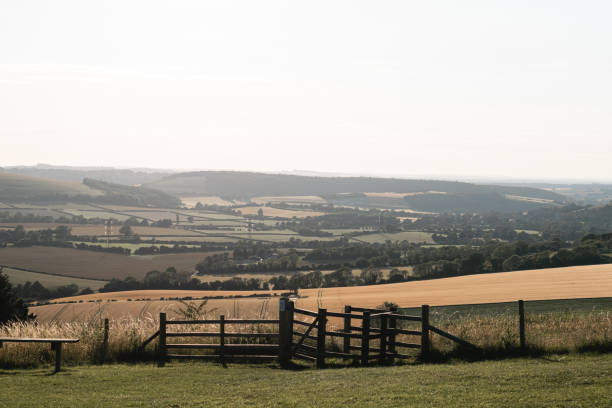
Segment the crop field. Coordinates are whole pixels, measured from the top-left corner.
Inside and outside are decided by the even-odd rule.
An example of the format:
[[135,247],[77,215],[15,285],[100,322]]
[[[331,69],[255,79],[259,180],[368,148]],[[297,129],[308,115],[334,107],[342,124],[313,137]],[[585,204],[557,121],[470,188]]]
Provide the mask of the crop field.
[[433,244],[434,242],[431,237],[433,234],[419,231],[403,231],[405,232],[391,233],[380,233],[359,235],[351,238],[356,241],[371,243],[383,243],[388,240],[393,242],[398,241],[406,241],[415,243],[419,243],[423,242]]
[[14,285],[24,284],[27,282],[33,282],[38,281],[46,288],[55,288],[59,286],[63,286],[72,284],[76,284],[81,289],[88,287],[93,290],[97,290],[105,285],[108,281],[100,280],[95,280],[74,278],[62,276],[31,272],[9,268],[3,268],[2,271],[8,278],[11,284]]
[[198,202],[204,205],[230,206],[235,205],[235,202],[225,200],[217,196],[197,196],[195,197],[180,197],[183,204],[188,207],[193,208],[197,205]]
[[255,197],[250,200],[257,204],[276,203],[287,203],[310,204],[325,204],[328,202],[320,196],[314,196],[269,196]]
[[37,178],[2,172],[0,175],[0,182],[3,187],[3,192],[9,196],[36,195],[58,194],[70,196],[81,195],[98,196],[103,194],[101,191],[93,189],[82,183],[76,182],[63,181]]
[[258,215],[258,210],[261,209],[264,217],[285,218],[291,219],[292,217],[298,218],[315,217],[323,215],[325,213],[316,211],[294,210],[281,209],[269,207],[259,206],[253,206],[251,207],[241,207],[236,210],[240,211],[244,217],[244,215],[251,215],[255,216]]
[[25,248],[10,247],[0,249],[0,265],[65,276],[89,279],[96,279],[109,280],[113,278],[123,279],[129,275],[141,280],[150,270],[164,270],[168,267],[173,266],[179,271],[194,272],[196,264],[212,253],[200,252],[193,252],[178,254],[167,254],[151,256],[128,256],[102,252],[52,247],[29,247]]
[[[440,279],[368,286],[346,287],[314,289],[301,289],[295,303],[298,307],[313,310],[320,305],[331,311],[341,311],[346,304],[350,305],[374,308],[386,301],[393,302],[404,308],[415,307],[425,304],[435,306],[508,302],[513,302],[519,299],[529,300],[540,300],[582,298],[609,298],[612,285],[612,264],[599,265],[535,270],[473,275]],[[278,295],[280,291],[238,291],[234,292],[214,291],[162,291],[100,293],[63,299],[67,301],[112,300],[124,301],[128,298],[147,298],[156,299],[172,297],[203,297],[226,296],[226,294],[245,295],[259,294]],[[210,306],[228,310],[237,306],[242,312],[255,313],[253,299],[221,299],[211,301]],[[112,302],[113,308],[119,311],[125,302]],[[40,308],[52,307],[56,308],[60,305],[48,305]]]

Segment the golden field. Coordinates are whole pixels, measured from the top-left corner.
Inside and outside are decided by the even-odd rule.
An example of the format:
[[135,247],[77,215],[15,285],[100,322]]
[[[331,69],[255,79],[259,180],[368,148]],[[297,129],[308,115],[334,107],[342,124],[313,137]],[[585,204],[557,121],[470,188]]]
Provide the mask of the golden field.
[[[514,301],[518,299],[533,300],[608,297],[612,295],[612,264],[522,271],[456,277],[441,279],[369,286],[311,289],[300,290],[296,305],[301,308],[315,310],[319,304],[331,311],[341,311],[345,305],[365,307],[375,307],[386,301],[394,302],[403,307],[412,307],[427,304],[434,306],[501,302]],[[84,301],[82,303],[47,305],[32,308],[32,312],[38,315],[41,320],[56,319],[70,319],[84,315],[102,306],[105,313],[112,317],[133,316],[135,312],[141,315],[145,302],[133,302],[134,299],[151,299],[146,311],[154,315],[160,311],[172,309],[174,303],[158,299],[172,297],[204,297],[259,294],[280,295],[280,291],[192,291],[150,290],[94,294],[60,299],[55,301]],[[264,301],[260,298],[242,299],[213,299],[209,301],[208,307],[228,312],[238,309],[241,316],[257,315]],[[278,299],[271,299],[269,304],[275,304]],[[276,306],[272,305],[270,310],[274,311]],[[87,302],[98,300],[102,303]]]
[[242,207],[237,209],[243,216],[250,215],[258,215],[258,210],[262,208],[263,216],[268,217],[293,218],[317,217],[325,214],[317,211],[311,211],[291,210],[283,209],[261,206],[251,206],[249,207]]

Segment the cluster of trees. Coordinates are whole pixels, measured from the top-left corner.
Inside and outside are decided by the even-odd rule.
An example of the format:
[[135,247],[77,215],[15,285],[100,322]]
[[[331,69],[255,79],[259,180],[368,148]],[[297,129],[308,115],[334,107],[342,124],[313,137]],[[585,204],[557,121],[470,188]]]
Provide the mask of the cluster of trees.
[[196,290],[256,290],[262,288],[262,282],[258,279],[244,279],[237,277],[224,281],[202,282],[194,278],[187,272],[178,272],[174,267],[170,267],[163,271],[159,271],[155,270],[147,273],[143,280],[140,281],[132,277],[127,277],[123,280],[117,279],[113,279],[102,288],[101,287],[100,292],[107,292],[150,289],[173,289]]
[[52,229],[50,228],[42,230],[26,231],[22,225],[19,225],[12,230],[0,230],[0,247],[6,246],[6,244],[10,243],[21,246],[38,245],[47,245],[53,243],[63,242],[71,238],[71,228],[64,225],[60,225]]
[[89,294],[94,292],[89,288],[85,288],[79,291],[79,287],[75,284],[64,285],[53,288],[45,288],[39,281],[31,282],[29,281],[24,284],[15,285],[14,291],[19,297],[29,301],[34,300],[45,300],[71,296]]

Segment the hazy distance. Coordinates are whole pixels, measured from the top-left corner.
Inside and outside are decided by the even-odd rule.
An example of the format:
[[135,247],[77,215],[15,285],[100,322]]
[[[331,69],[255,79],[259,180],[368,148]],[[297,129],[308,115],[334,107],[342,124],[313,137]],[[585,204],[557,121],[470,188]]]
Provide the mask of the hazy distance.
[[611,180],[612,131],[612,4],[604,1],[565,2],[551,1],[382,2],[348,1],[294,3],[279,1],[177,1],[88,2],[58,1],[2,2],[0,13],[0,166],[37,164],[271,171],[300,170],[346,174],[422,176],[463,179],[468,178],[575,180]]

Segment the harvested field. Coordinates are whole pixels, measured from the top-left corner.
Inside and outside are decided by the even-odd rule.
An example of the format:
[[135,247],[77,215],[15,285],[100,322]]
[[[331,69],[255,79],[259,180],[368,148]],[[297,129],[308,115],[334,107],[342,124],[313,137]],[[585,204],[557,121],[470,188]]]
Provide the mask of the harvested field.
[[[394,302],[403,307],[415,307],[425,303],[434,306],[504,302],[510,302],[519,299],[534,300],[606,297],[610,295],[612,286],[612,264],[535,270],[465,276],[432,280],[370,286],[312,289],[299,290],[300,298],[296,300],[298,307],[314,310],[319,303],[331,311],[340,311],[347,304],[363,307],[376,307],[385,301]],[[62,299],[57,301],[102,300],[124,300],[131,298],[191,297],[218,296],[228,294],[248,295],[256,293],[278,294],[282,291],[254,291],[227,292],[219,291],[142,291],[95,294]],[[211,301],[211,307],[231,309],[236,307],[243,313],[256,313],[251,308],[258,303],[253,299],[224,299]],[[123,313],[121,306],[129,302],[111,302],[114,313]],[[34,308],[41,316],[45,316],[43,308],[52,307],[56,310],[63,305],[51,305]]]
[[258,214],[258,210],[262,209],[264,217],[294,218],[292,217],[298,218],[315,217],[323,215],[325,213],[316,211],[294,210],[280,209],[276,208],[260,206],[253,206],[251,207],[241,207],[236,210],[240,211],[244,217],[244,215],[252,215],[256,216]]
[[250,200],[256,204],[275,203],[282,203],[280,202],[289,203],[317,204],[324,204],[328,202],[321,197],[317,196],[263,196],[261,197],[255,197]]
[[406,241],[414,243],[420,243],[422,242],[431,244],[436,243],[431,239],[432,235],[433,234],[419,231],[403,231],[405,232],[393,233],[380,233],[359,235],[351,238],[359,242],[376,243],[383,243],[388,240],[393,242],[398,241]]
[[23,248],[9,247],[0,249],[0,264],[9,267],[16,267],[38,272],[42,272],[65,276],[89,279],[98,279],[109,280],[113,278],[123,278],[131,276],[141,280],[150,270],[164,270],[168,267],[173,266],[179,271],[194,272],[196,264],[212,253],[200,252],[194,252],[179,254],[169,254],[150,256],[128,256],[102,252],[52,247],[29,247]]

